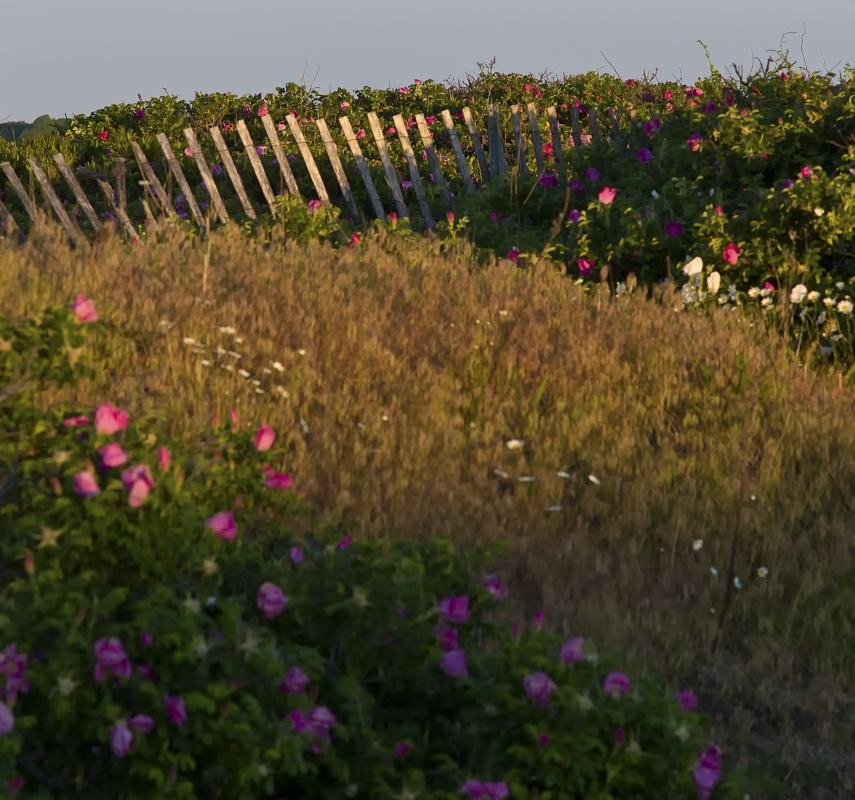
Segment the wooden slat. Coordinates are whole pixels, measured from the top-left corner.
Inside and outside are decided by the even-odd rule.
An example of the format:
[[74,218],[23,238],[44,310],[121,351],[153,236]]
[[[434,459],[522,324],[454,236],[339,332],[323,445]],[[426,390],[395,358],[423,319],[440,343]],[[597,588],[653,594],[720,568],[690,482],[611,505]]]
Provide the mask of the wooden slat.
[[120,157],[115,157],[114,172],[116,181],[117,201],[119,206],[123,209],[127,210],[126,165],[125,159]]
[[571,121],[572,133],[574,144],[574,150],[578,153],[580,148],[582,147],[580,115],[578,109],[574,107],[571,110]]
[[297,120],[293,115],[290,114],[286,117],[288,125],[295,140],[319,199],[326,206],[330,206],[330,199],[318,168],[301,128]]
[[431,130],[430,129],[423,114],[418,113],[415,117],[424,149],[427,152],[429,165],[446,207],[450,209],[451,203],[451,198],[449,192],[447,183],[441,172],[441,166],[436,151]]
[[167,161],[168,166],[173,176],[176,180],[181,190],[185,197],[185,200],[190,209],[194,219],[199,226],[204,228],[204,219],[189,184],[165,134],[159,132],[157,139]]
[[201,146],[193,129],[188,126],[183,132],[198,168],[204,184],[207,189],[212,205],[218,217],[223,224],[231,220],[209,167],[204,157]]
[[365,186],[376,217],[385,221],[386,216],[378,193],[363,155],[358,141],[349,120],[346,116],[339,118],[340,126],[353,156],[359,172]]
[[148,189],[154,196],[157,200],[165,214],[169,217],[175,216],[175,212],[164,188],[142,149],[136,141],[132,141],[131,146],[145,182],[147,184],[144,188]]
[[359,223],[361,219],[347,176],[338,153],[338,149],[331,135],[326,122],[322,119],[317,119],[316,124],[341,192],[350,217],[355,223]]
[[520,104],[511,105],[511,116],[515,147],[515,156],[519,174],[524,176],[528,174],[526,159],[525,143],[522,136],[522,127],[520,111]]
[[124,227],[132,239],[139,242],[139,237],[129,218],[125,209],[117,202],[116,193],[111,184],[104,180],[99,178],[97,182],[109,204]]
[[0,166],[13,190],[24,208],[32,223],[37,223],[37,213],[36,206],[27,193],[12,166],[9,162],[3,162]]
[[504,151],[504,143],[501,131],[500,119],[499,112],[495,104],[491,103],[488,110],[487,124],[488,128],[489,157],[489,164],[491,176],[496,177],[506,173],[507,168]]
[[66,161],[61,153],[54,153],[53,159],[57,167],[74,195],[77,202],[92,226],[96,233],[101,227],[101,223],[93,207]]
[[269,115],[264,115],[261,119],[280,169],[281,175],[286,187],[291,194],[297,197],[301,196],[296,180],[287,157],[282,147],[277,129]]
[[589,111],[589,121],[592,139],[592,144],[597,145],[601,144],[601,136],[596,114],[596,110],[592,108]]
[[18,236],[21,236],[21,231],[14,218],[2,201],[0,201],[0,233],[10,236],[14,234]]
[[209,132],[229,177],[235,189],[245,213],[250,219],[255,220],[257,216],[247,194],[245,187],[224,139],[218,126],[209,127]]
[[611,122],[611,133],[613,146],[619,150],[623,150],[619,121],[615,109],[609,109],[609,115]]
[[276,216],[277,212],[275,201],[275,195],[255,146],[245,122],[242,119],[237,122],[237,129],[238,133],[263,194],[273,216]]
[[474,193],[474,188],[463,151],[455,129],[453,118],[449,110],[445,109],[441,113],[442,118],[452,144],[459,170],[463,180],[466,193]]
[[397,212],[401,217],[409,217],[409,213],[403,197],[398,177],[390,157],[383,131],[376,113],[370,111],[367,116],[384,169],[396,206]]
[[85,236],[68,214],[54,190],[46,175],[34,158],[28,158],[27,162],[35,177],[45,198],[52,208],[54,212],[70,237],[75,242],[85,240]]
[[482,183],[487,181],[489,177],[489,171],[484,152],[482,147],[480,135],[475,124],[471,109],[465,106],[462,110],[465,123],[469,132],[476,158],[478,162],[481,172],[481,179]]
[[537,117],[536,105],[532,102],[527,104],[529,123],[537,168],[539,173],[543,173],[545,169],[545,163]]
[[553,157],[557,167],[563,164],[563,150],[562,148],[556,108],[552,106],[546,109],[550,129],[553,151]]
[[149,227],[156,231],[159,230],[159,225],[153,213],[145,196],[141,200],[141,204],[143,208],[146,219],[147,228]]
[[428,204],[419,172],[417,162],[403,117],[398,113],[393,119],[409,170],[410,176],[423,219],[428,229],[432,229],[435,224]]

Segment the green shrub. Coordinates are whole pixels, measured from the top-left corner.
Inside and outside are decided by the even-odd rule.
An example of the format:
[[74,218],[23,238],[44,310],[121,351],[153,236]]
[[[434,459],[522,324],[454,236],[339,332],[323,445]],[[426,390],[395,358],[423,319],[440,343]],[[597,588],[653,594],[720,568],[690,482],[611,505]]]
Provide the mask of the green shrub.
[[[78,319],[99,325],[93,306],[79,295],[73,313],[58,307],[15,327],[0,320],[0,493],[0,786],[29,798],[353,797],[674,798],[708,796],[721,768],[717,748],[704,749],[705,724],[690,692],[675,696],[653,679],[625,676],[611,660],[586,653],[581,638],[561,643],[534,623],[524,631],[508,631],[501,614],[507,592],[497,578],[476,571],[483,554],[457,552],[448,542],[355,541],[343,531],[314,528],[282,465],[272,428],[262,425],[253,438],[218,422],[192,450],[161,443],[147,425],[105,402],[91,415],[65,409],[38,412],[32,401],[45,382],[70,383],[92,373],[75,358],[87,328]],[[731,775],[714,790],[717,798],[736,781]]]

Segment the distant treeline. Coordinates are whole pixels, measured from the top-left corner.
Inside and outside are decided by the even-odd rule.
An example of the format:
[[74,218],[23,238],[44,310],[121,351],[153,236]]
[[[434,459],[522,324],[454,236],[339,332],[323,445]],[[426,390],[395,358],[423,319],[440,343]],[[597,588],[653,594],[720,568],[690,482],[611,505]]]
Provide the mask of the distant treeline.
[[31,123],[19,121],[0,123],[0,137],[10,141],[27,140],[45,134],[64,132],[68,126],[68,121],[64,119],[55,119],[43,114]]

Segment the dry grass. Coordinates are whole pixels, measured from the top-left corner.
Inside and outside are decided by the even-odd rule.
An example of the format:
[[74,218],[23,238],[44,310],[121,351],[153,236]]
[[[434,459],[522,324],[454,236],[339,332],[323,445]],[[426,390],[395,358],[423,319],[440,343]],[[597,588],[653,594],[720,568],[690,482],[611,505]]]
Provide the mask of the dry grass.
[[[131,250],[108,236],[90,251],[70,251],[56,232],[45,232],[22,247],[0,244],[0,311],[18,318],[82,291],[93,297],[113,330],[93,355],[104,372],[98,383],[79,387],[73,399],[85,405],[106,399],[152,417],[174,434],[192,434],[235,405],[247,430],[264,421],[276,427],[301,492],[357,535],[384,534],[425,537],[448,532],[461,541],[507,541],[506,561],[529,613],[543,606],[548,623],[625,654],[628,664],[649,666],[670,678],[706,687],[705,707],[726,718],[731,754],[738,738],[760,747],[762,734],[777,737],[773,750],[798,764],[824,761],[790,730],[805,725],[813,744],[830,759],[852,742],[839,721],[855,674],[853,539],[855,472],[855,394],[832,377],[801,369],[777,338],[725,311],[705,316],[675,312],[673,297],[585,298],[580,289],[547,266],[528,273],[506,263],[477,267],[467,253],[441,254],[437,243],[380,237],[353,250],[252,240],[225,229],[206,243],[176,234]],[[732,560],[743,589],[728,591],[728,570]],[[204,342],[208,354],[195,354],[183,336]],[[526,440],[522,451],[506,448],[512,438]],[[243,356],[216,355],[218,344]],[[241,343],[217,327],[234,326]]]

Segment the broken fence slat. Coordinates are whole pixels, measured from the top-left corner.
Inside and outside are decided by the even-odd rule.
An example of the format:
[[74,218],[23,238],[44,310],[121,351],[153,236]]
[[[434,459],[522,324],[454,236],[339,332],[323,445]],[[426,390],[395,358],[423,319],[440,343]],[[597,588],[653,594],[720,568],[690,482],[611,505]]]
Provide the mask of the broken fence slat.
[[491,103],[488,108],[487,124],[489,156],[489,167],[491,177],[497,177],[506,173],[506,164],[504,154],[504,144],[501,133],[499,113],[496,105]]
[[423,114],[418,113],[415,117],[424,149],[427,153],[429,165],[446,207],[450,209],[451,203],[451,199],[447,183],[442,174],[439,159],[436,152],[432,133]]
[[339,123],[347,143],[351,151],[376,216],[379,220],[385,220],[386,216],[379,196],[359,144],[348,117],[339,117]]
[[469,132],[474,152],[480,168],[481,174],[481,182],[484,183],[489,179],[489,171],[482,145],[480,135],[474,121],[471,110],[467,105],[462,110],[464,121]]
[[35,205],[25,190],[23,185],[9,162],[3,162],[0,166],[13,190],[24,208],[32,223],[37,223],[37,210]]
[[159,225],[153,213],[145,196],[141,199],[141,203],[146,219],[146,225],[156,231],[159,230]]
[[0,202],[0,232],[8,236],[15,235],[21,236],[20,229],[11,213],[1,200]]
[[83,190],[80,184],[61,153],[54,153],[53,159],[57,167],[74,195],[77,202],[95,231],[99,231],[101,227],[101,223],[92,205]]
[[163,186],[160,181],[142,149],[136,141],[131,141],[132,149],[145,181],[147,182],[146,188],[150,191],[157,200],[165,214],[169,217],[175,216],[175,212]]
[[527,108],[531,133],[537,168],[539,173],[543,173],[545,169],[545,161],[542,146],[537,117],[536,105],[532,102],[527,104]]
[[132,224],[125,209],[118,203],[114,189],[110,183],[98,177],[97,182],[109,204],[119,220],[130,236],[135,241],[139,241],[139,236]]
[[37,181],[44,196],[68,234],[73,241],[85,240],[85,236],[79,228],[70,217],[39,164],[32,158],[28,158],[27,162]]
[[402,194],[400,182],[390,157],[387,144],[376,112],[369,112],[367,116],[385,172],[396,206],[397,212],[401,217],[409,217],[409,213]]
[[347,176],[338,153],[338,149],[331,135],[325,119],[317,119],[316,124],[323,144],[332,167],[350,217],[355,223],[359,223],[361,219]]
[[272,214],[275,216],[277,212],[274,193],[255,146],[245,122],[242,119],[237,122],[237,130],[247,156],[253,169],[253,171]]
[[250,219],[255,220],[257,217],[255,210],[251,204],[244,185],[233,159],[220,130],[216,125],[209,128],[209,132],[227,173],[234,187],[245,213]]
[[299,198],[301,195],[294,175],[287,157],[282,147],[277,128],[268,114],[261,117],[263,125],[274,152],[277,162],[279,166],[281,175],[286,187],[291,194]]
[[474,187],[463,150],[456,132],[453,119],[450,110],[446,109],[441,112],[442,119],[450,138],[464,186],[467,193],[474,193]]
[[574,107],[571,110],[571,120],[572,134],[575,152],[578,153],[582,145],[580,116],[578,109]]
[[597,119],[596,110],[592,108],[588,113],[590,129],[593,144],[598,146],[601,142],[601,138],[599,125]]
[[126,210],[127,206],[126,172],[126,164],[124,158],[119,157],[115,158],[114,173],[116,180],[117,201],[119,206]]
[[519,174],[524,175],[528,174],[526,159],[525,143],[522,136],[522,127],[520,111],[520,104],[515,104],[511,106],[511,117],[515,146],[515,156]]
[[553,156],[556,166],[563,164],[563,151],[561,143],[559,123],[557,117],[557,111],[554,105],[547,109],[547,115],[551,136],[553,152]]
[[435,224],[428,204],[419,172],[418,166],[406,126],[402,116],[398,113],[393,119],[409,170],[411,179],[423,219],[428,229],[433,228]]
[[618,150],[624,150],[623,145],[618,117],[616,112],[613,108],[608,111],[611,122],[612,145]]
[[223,200],[203,153],[199,142],[193,129],[188,127],[183,132],[210,198],[214,210],[222,223],[230,222],[230,217],[227,211]]
[[329,206],[330,202],[329,196],[316,163],[297,119],[291,114],[286,116],[287,122],[307,169],[318,197],[324,205]]
[[178,183],[187,203],[196,222],[204,230],[205,222],[188,181],[172,149],[167,137],[164,133],[158,133],[157,139],[166,159],[171,173]]

